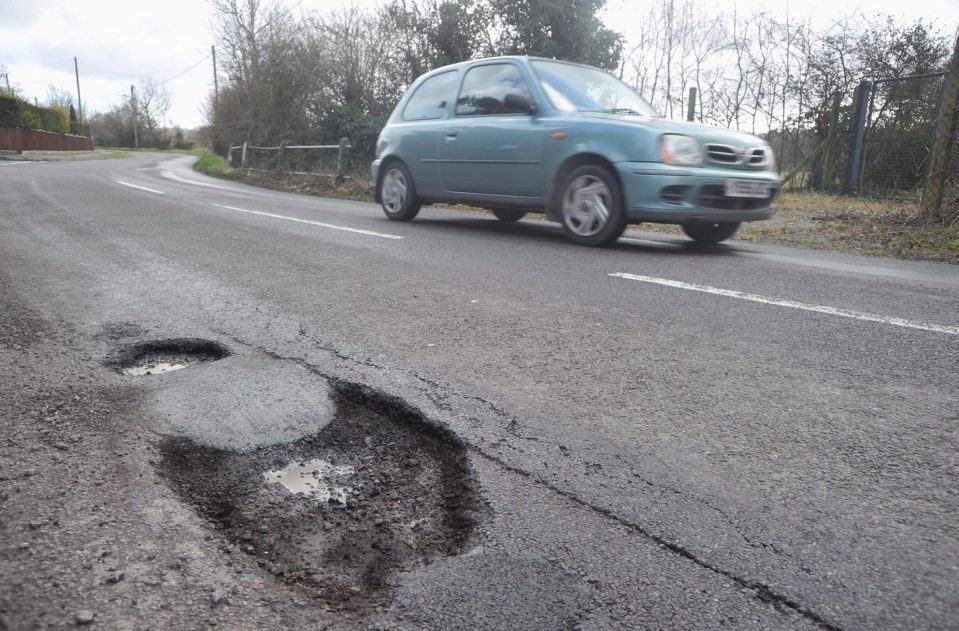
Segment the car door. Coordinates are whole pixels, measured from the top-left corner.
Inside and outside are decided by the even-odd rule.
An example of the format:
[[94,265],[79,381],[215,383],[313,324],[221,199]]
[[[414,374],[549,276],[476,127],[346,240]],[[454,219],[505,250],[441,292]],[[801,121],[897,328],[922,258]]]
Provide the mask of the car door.
[[444,121],[450,101],[454,98],[458,73],[454,70],[431,76],[421,83],[410,96],[403,109],[400,122],[394,124],[390,135],[397,139],[398,145],[393,151],[406,162],[413,177],[418,194],[427,197],[440,195],[443,190],[438,172],[436,157],[438,145],[446,130]]
[[511,110],[505,102],[507,93],[519,93],[531,101],[531,91],[522,71],[515,63],[495,62],[474,66],[465,73],[457,99],[454,117],[447,120],[447,128],[438,145],[438,160],[441,179],[446,191],[455,194],[477,194],[535,198],[542,196],[545,187],[542,176],[543,133],[539,118],[528,111]]

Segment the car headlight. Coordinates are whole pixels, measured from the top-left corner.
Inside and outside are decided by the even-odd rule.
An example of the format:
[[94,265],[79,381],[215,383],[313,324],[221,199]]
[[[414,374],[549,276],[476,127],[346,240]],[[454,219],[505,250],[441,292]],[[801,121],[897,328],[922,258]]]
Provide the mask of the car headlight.
[[777,171],[777,166],[775,157],[774,152],[771,146],[767,146],[764,153],[765,159],[762,165],[771,171]]
[[660,137],[660,161],[664,163],[683,166],[697,166],[703,163],[703,155],[699,143],[689,136],[674,134],[665,134]]

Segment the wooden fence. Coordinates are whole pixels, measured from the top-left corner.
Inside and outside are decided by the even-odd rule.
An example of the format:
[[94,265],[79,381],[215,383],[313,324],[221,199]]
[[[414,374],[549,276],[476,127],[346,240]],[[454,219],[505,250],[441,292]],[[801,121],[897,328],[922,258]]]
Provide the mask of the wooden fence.
[[0,150],[13,150],[19,153],[32,150],[49,151],[93,151],[93,142],[91,138],[23,128],[0,127]]
[[[236,151],[239,158],[239,167],[245,170],[290,175],[330,177],[335,184],[349,177],[344,175],[347,151],[353,147],[345,136],[335,145],[291,145],[284,142],[277,146],[250,146],[245,141],[242,145],[230,146],[227,155],[227,164],[235,168]],[[332,172],[327,168],[325,173],[314,168],[309,170],[291,168],[291,164],[305,162],[292,157],[296,151],[317,152],[315,151],[336,151],[335,166]],[[254,168],[253,164],[272,168]]]

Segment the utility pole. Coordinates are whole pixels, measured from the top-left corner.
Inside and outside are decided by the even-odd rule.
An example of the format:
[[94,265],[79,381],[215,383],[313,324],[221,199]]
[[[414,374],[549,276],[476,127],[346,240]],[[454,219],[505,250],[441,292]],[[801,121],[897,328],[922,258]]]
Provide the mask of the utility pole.
[[138,134],[137,129],[138,125],[136,104],[135,87],[131,84],[130,88],[131,94],[131,107],[133,120],[133,124],[134,142],[135,148],[138,148]]
[[80,90],[80,85],[78,71],[78,66],[77,57],[74,57],[75,71],[76,82],[77,90],[77,98],[78,96],[77,108],[78,118],[81,125],[83,123],[83,119],[82,104]]
[[3,75],[5,79],[6,85],[6,92],[10,92],[9,74],[6,72],[4,72]]
[[218,102],[219,91],[218,90],[218,81],[216,61],[215,46],[211,46],[211,50],[213,69],[213,76],[215,91],[215,103]]

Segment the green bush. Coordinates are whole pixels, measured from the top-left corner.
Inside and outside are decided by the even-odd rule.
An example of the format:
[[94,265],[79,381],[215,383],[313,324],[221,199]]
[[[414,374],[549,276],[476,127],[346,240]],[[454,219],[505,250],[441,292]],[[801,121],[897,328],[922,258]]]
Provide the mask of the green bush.
[[[71,123],[68,113],[61,106],[43,107],[38,107],[11,93],[0,91],[0,127],[19,127],[65,134],[71,133]],[[89,135],[85,125],[77,125],[81,135]]]
[[42,122],[41,129],[55,133],[70,134],[70,127],[68,115],[66,111],[61,107],[55,105],[48,108],[39,108],[39,116]]

